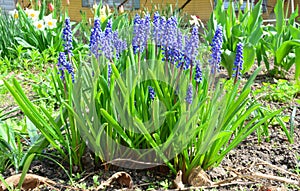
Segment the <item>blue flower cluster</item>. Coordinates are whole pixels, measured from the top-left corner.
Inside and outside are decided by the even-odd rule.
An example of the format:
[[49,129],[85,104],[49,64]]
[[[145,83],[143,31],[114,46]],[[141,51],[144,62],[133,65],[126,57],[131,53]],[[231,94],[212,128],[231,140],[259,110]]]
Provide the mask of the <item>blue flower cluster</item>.
[[236,55],[234,63],[235,68],[234,66],[233,70],[236,72],[233,73],[233,77],[236,77],[241,76],[241,72],[239,72],[243,69],[242,65],[243,67],[243,45],[240,41],[237,45]]
[[148,85],[148,90],[150,99],[153,100],[154,100],[155,96],[155,92],[153,87],[149,86]]
[[70,18],[66,18],[65,21],[65,26],[63,30],[62,39],[63,37],[64,42],[63,47],[64,45],[64,50],[66,51],[66,53],[71,54],[72,54],[73,45],[72,44],[73,40],[72,39],[72,33],[70,21]]
[[57,66],[59,70],[58,74],[60,74],[60,77],[63,81],[65,78],[65,69],[71,76],[73,84],[75,80],[74,77],[74,72],[71,60],[68,61],[67,58],[66,54],[69,55],[69,59],[71,59],[72,51],[73,48],[72,43],[72,32],[69,18],[66,18],[65,21],[65,28],[64,26],[62,37],[64,41],[64,44],[63,44],[65,52],[60,52],[58,60]]
[[107,80],[108,78],[108,86],[110,86],[110,80],[112,72],[112,67],[110,63],[108,65],[108,70],[107,74],[108,72],[107,76],[108,74]]
[[150,35],[151,26],[150,25],[150,15],[148,14],[143,18],[141,18],[137,13],[134,19],[133,34],[132,44],[134,53],[135,54],[137,54],[139,52],[143,52],[147,45],[147,42]]
[[187,90],[187,94],[185,99],[188,104],[191,104],[193,100],[193,87],[192,83],[190,83]]
[[219,71],[219,65],[221,61],[221,51],[223,39],[223,34],[222,30],[223,30],[222,26],[218,25],[214,36],[212,40],[212,41],[211,45],[212,49],[211,59],[209,61],[211,65],[211,73],[213,74]]
[[103,55],[104,56],[109,60],[111,61],[113,57],[114,52],[116,52],[116,57],[119,58],[121,52],[127,48],[127,42],[120,39],[117,31],[112,31],[112,20],[110,19],[107,24],[106,29],[102,32],[101,27],[100,21],[97,17],[94,22],[94,26],[91,33],[90,40],[90,51],[94,54],[97,59],[98,57]]
[[200,42],[199,39],[198,27],[196,26],[194,26],[192,30],[191,36],[189,37],[185,37],[185,45],[184,56],[185,64],[184,69],[188,69],[188,68],[193,66],[193,64],[196,60],[197,55],[198,57],[199,50],[198,52]]
[[90,42],[89,46],[90,50],[95,56],[97,59],[100,55],[99,54],[99,45],[102,33],[100,19],[96,18],[94,22],[94,26],[91,31]]
[[202,80],[202,70],[201,70],[199,61],[197,59],[196,63],[195,72],[195,78],[194,78],[197,83],[200,83]]
[[100,40],[101,44],[100,45],[100,49],[102,53],[107,59],[111,61],[113,56],[114,48],[113,40],[112,35],[113,37],[112,26],[112,21],[111,18],[108,22],[106,27],[104,31],[104,34],[102,34],[102,38]]
[[163,55],[164,53],[164,59],[168,61],[172,62],[172,60],[177,60],[178,55],[176,54],[179,52],[176,48],[178,47],[177,42],[177,34],[178,30],[177,23],[177,18],[173,16],[167,20],[167,21],[164,27],[163,34],[161,40],[161,44],[163,51],[164,49]]
[[164,36],[163,37],[165,28],[167,22],[166,18],[162,16],[161,18],[160,16],[159,22],[159,26],[158,30],[159,28],[158,34],[158,38],[159,38],[157,42],[156,42],[159,48],[162,44],[162,40]]
[[114,31],[113,34],[113,45],[116,51],[116,56],[119,60],[119,58],[123,50],[127,49],[127,42],[122,40],[122,39],[119,38],[119,35],[117,31]]
[[[202,79],[202,73],[199,60],[197,60],[199,46],[200,42],[199,37],[198,28],[196,25],[192,30],[191,35],[183,35],[178,25],[177,18],[173,16],[167,19],[167,21],[165,17],[160,16],[158,12],[155,12],[153,17],[152,30],[150,28],[148,15],[142,20],[138,14],[134,17],[133,33],[133,37],[132,44],[134,53],[143,52],[145,48],[148,36],[150,30],[152,31],[151,38],[154,42],[157,47],[161,48],[162,52],[164,56],[162,60],[172,64],[177,64],[177,68],[184,69],[193,69],[194,65],[196,65],[195,70],[195,78],[196,83],[200,83]],[[186,101],[190,104],[192,103],[192,84],[190,84],[187,91]],[[148,87],[151,100],[154,96],[154,91],[152,87]],[[192,72],[189,73],[191,74],[190,78],[192,81]]]
[[153,40],[157,47],[160,47],[164,56],[162,60],[173,64],[177,63],[177,68],[189,69],[193,67],[199,52],[198,52],[200,40],[199,41],[198,27],[196,26],[194,27],[190,35],[183,35],[182,32],[178,26],[177,18],[174,15],[167,19],[159,14],[159,13],[155,11],[153,19],[152,28],[151,30],[150,23],[150,18],[148,13],[143,20],[137,13],[134,19],[133,30],[133,37],[132,44],[134,53],[143,52],[146,46],[150,31],[151,31],[151,39]]
[[164,28],[164,32],[162,38],[162,48],[164,56],[163,60],[166,60],[173,64],[178,63],[183,63],[184,53],[183,47],[184,49],[183,40],[183,35],[181,31],[178,27],[177,19],[176,17],[172,17],[168,19],[166,24]]
[[71,76],[73,84],[74,82],[74,71],[72,66],[70,62],[67,61],[66,56],[64,52],[60,52],[58,60],[58,64],[57,65],[59,70],[58,74],[61,74],[60,78],[63,80],[65,79],[65,69]]
[[[155,43],[158,47],[160,44],[160,40],[162,36],[162,32],[163,32],[161,25],[162,27],[164,25],[163,18],[161,18],[159,13],[157,12],[154,13],[153,22],[152,37],[152,41],[153,39]],[[162,26],[161,24],[161,19],[162,21]]]

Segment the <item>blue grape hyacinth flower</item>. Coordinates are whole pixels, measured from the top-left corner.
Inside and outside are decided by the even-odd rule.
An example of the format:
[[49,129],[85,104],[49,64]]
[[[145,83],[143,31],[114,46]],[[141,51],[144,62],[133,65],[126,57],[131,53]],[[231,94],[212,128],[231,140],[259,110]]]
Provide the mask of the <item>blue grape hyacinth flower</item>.
[[243,45],[240,41],[237,45],[236,58],[235,56],[234,66],[236,66],[232,69],[236,72],[233,73],[233,77],[237,77],[241,76],[241,71],[243,68]]
[[140,31],[141,19],[139,15],[140,14],[136,14],[136,15],[133,22],[134,22],[133,27],[133,37],[132,41],[133,51],[135,55],[138,52],[140,44],[141,38]]
[[154,100],[155,96],[155,92],[153,87],[149,86],[148,85],[148,90],[150,99],[153,100]]
[[156,45],[158,45],[160,40],[160,30],[161,32],[160,23],[160,18],[161,18],[159,13],[157,12],[154,13],[153,22],[152,35],[152,39],[153,39]]
[[102,31],[102,38],[100,40],[100,48],[103,54],[108,60],[112,60],[113,55],[114,51],[113,37],[112,26],[112,20],[110,19],[107,23],[107,25],[104,31],[103,33]]
[[107,75],[108,82],[108,86],[110,86],[110,83],[112,71],[112,67],[110,63],[108,65],[108,75],[107,73],[108,77]]
[[149,37],[151,28],[150,25],[150,15],[148,14],[142,19],[137,13],[134,19],[133,34],[133,35],[132,43],[134,54],[137,54],[139,52],[143,52],[147,45],[147,41]]
[[75,80],[74,79],[74,72],[73,67],[70,62],[67,61],[66,56],[64,52],[60,52],[57,65],[59,70],[60,77],[63,81],[65,78],[65,71],[67,71],[71,76],[73,84]]
[[199,52],[199,50],[198,52],[200,42],[199,40],[199,36],[198,27],[196,26],[194,26],[192,30],[192,33],[190,39],[190,55],[189,55],[191,60],[193,61],[191,62],[195,62],[197,56]]
[[211,73],[214,74],[219,71],[220,64],[221,60],[221,51],[223,40],[223,33],[222,31],[223,29],[221,25],[218,25],[214,36],[212,40],[211,46],[212,48],[211,60],[210,58],[209,62],[211,66]]
[[95,20],[94,26],[91,32],[90,41],[90,51],[94,54],[96,58],[99,58],[99,56],[105,56],[108,60],[112,61],[112,59],[115,52],[117,60],[119,58],[121,53],[127,48],[127,42],[119,38],[119,35],[117,31],[113,31],[112,28],[112,20],[110,19],[107,23],[107,25],[104,31],[101,30],[100,20],[97,17]]
[[157,45],[160,47],[162,45],[163,35],[164,37],[164,32],[166,25],[167,21],[165,17],[163,16],[161,17],[160,18],[159,23],[158,38]]
[[178,32],[177,19],[174,15],[167,20],[167,21],[163,31],[163,35],[161,39],[161,45],[164,52],[163,51],[164,56],[163,61],[165,60],[173,62],[172,61],[177,58],[178,46],[177,36]]
[[64,45],[64,50],[67,52],[65,53],[72,54],[73,45],[72,44],[73,40],[72,39],[72,33],[70,21],[70,18],[66,18],[65,21],[65,26],[63,30],[62,37],[64,41],[63,47]]
[[100,23],[100,19],[98,18],[96,18],[94,22],[94,26],[91,32],[89,48],[90,48],[90,50],[95,56],[97,58],[100,56],[99,49],[100,40],[102,35],[101,25]]
[[121,40],[119,37],[119,35],[117,31],[114,31],[113,34],[113,41],[114,47],[116,51],[116,58],[119,59],[121,54],[123,50],[127,49],[127,42],[125,40]]
[[193,67],[194,62],[195,62],[198,55],[199,51],[198,52],[200,42],[199,37],[198,27],[196,26],[194,26],[192,30],[192,32],[190,37],[186,36],[185,39],[185,64],[184,69],[188,69],[189,67]]
[[144,19],[143,22],[143,27],[144,31],[143,36],[143,42],[142,46],[144,50],[146,46],[147,48],[147,42],[151,32],[151,25],[150,14],[148,14],[150,13],[146,14]]
[[197,83],[200,83],[202,80],[202,72],[199,61],[197,61],[195,69],[195,78],[194,78]]
[[190,83],[187,90],[186,97],[185,99],[188,104],[192,104],[193,98],[193,87],[192,83]]

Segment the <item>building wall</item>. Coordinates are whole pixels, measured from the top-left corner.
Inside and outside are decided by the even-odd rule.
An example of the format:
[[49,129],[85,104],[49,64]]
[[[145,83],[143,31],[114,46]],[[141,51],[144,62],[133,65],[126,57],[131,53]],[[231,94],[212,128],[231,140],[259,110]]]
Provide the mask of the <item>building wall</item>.
[[[208,20],[213,9],[213,4],[214,0],[192,0],[184,9],[185,12],[192,15],[197,15],[202,20]],[[92,18],[93,16],[92,12],[92,8],[82,7],[82,0],[70,0],[70,5],[66,4],[67,0],[62,0],[63,9],[67,10],[71,19],[71,20],[80,21],[81,19],[81,11],[86,13],[88,18]],[[146,9],[151,10],[155,6],[158,8],[163,9],[168,5],[172,4],[173,8],[176,7],[180,7],[184,4],[186,0],[140,0],[140,9]],[[268,0],[268,8],[267,12],[263,14],[264,19],[274,18],[274,14],[273,10],[277,1],[278,0]],[[299,6],[300,4],[300,0],[294,0],[294,7]],[[19,0],[19,2],[25,4],[23,5],[28,5],[29,0]],[[13,1],[11,0],[0,0],[0,6],[3,1]],[[300,8],[299,13],[300,15]]]
[[[268,2],[267,8],[267,12],[263,14],[263,18],[266,19],[273,19],[277,18],[275,16],[274,9],[276,5],[277,1],[278,0],[270,0],[266,1]],[[298,6],[298,13],[300,16],[300,12],[299,8],[300,4],[300,0],[293,0],[294,2],[294,9],[293,11],[292,9],[291,2],[287,1],[284,2],[284,10],[285,12],[288,11],[288,16],[294,11],[295,11],[297,6]],[[288,9],[286,8],[289,7]]]
[[[183,10],[189,14],[199,16],[201,20],[208,20],[213,9],[213,2],[215,1],[205,0],[192,0]],[[173,0],[151,0],[153,1],[145,0],[141,0],[141,7],[147,7],[149,10],[152,7],[151,2],[153,2],[153,4],[158,5],[166,6],[167,4],[171,4],[175,7],[180,7],[187,1],[185,0],[177,0],[179,1]]]
[[82,7],[82,0],[70,0],[70,4],[68,5],[66,4],[66,0],[63,0],[62,3],[63,6],[65,10],[67,10],[68,13],[72,21],[73,20],[80,21],[81,19],[81,11],[86,13],[88,17],[92,17],[92,8],[84,7]]
[[[207,20],[209,17],[213,8],[212,8],[210,0],[193,0],[183,9],[189,14],[197,15],[203,20]],[[92,15],[91,8],[82,7],[82,0],[70,0],[70,5],[66,7],[66,1],[62,1],[62,3],[67,10],[72,20],[76,20],[78,21],[81,19],[80,10],[86,12],[86,13],[88,17],[92,17]],[[153,1],[147,0],[140,0],[140,8],[142,9],[147,8],[145,9],[151,10],[153,7],[153,5],[158,5],[156,6],[164,7],[170,4],[174,7],[175,7],[177,3],[177,7],[181,7],[184,4],[185,0],[178,0],[178,4],[177,2],[176,4],[177,0],[151,0]]]
[[0,8],[3,10],[9,11],[10,10],[14,10],[15,8],[15,4],[14,0],[0,0]]

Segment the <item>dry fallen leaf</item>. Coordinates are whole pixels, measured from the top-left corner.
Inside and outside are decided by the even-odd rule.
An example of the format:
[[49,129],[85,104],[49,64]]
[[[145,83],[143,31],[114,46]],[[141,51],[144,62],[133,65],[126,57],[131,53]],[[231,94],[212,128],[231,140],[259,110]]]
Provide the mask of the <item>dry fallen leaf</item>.
[[113,185],[111,184],[115,181],[116,181],[123,186],[125,186],[129,188],[129,189],[133,188],[133,182],[131,177],[128,173],[124,172],[118,172],[114,174],[109,178],[109,179],[102,183],[101,184],[97,189],[98,190],[103,189],[107,186]]
[[259,191],[287,191],[287,190],[284,186],[280,187],[272,186],[264,186],[260,187]]
[[183,171],[179,170],[174,181],[173,181],[175,189],[183,189],[184,188],[184,184],[182,182],[182,172]]
[[[32,174],[26,174],[24,181],[22,185],[22,189],[26,190],[33,189],[41,185],[45,184],[52,185],[52,186],[55,185],[55,182],[49,179],[38,175]],[[13,185],[13,187],[17,187],[20,180],[21,174],[15,174],[17,175],[13,175],[5,179],[5,182],[9,185]],[[0,191],[2,190],[6,190],[7,189],[5,185],[2,183],[0,183]]]
[[204,186],[208,186],[212,185],[212,183],[208,177],[208,176],[205,172],[201,167],[197,167],[193,169],[192,170],[188,178],[188,183],[193,186],[196,187]]

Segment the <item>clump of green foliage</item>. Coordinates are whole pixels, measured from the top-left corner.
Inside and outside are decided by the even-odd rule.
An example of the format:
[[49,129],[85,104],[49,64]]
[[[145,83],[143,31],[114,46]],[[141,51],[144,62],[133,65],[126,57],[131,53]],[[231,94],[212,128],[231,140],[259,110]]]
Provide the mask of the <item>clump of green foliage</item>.
[[257,89],[253,92],[253,96],[254,96],[267,101],[278,102],[286,103],[294,99],[299,100],[297,97],[299,95],[300,91],[300,85],[296,84],[293,83],[287,80],[281,79],[277,80],[276,79],[276,83],[264,82],[262,83],[262,87],[258,89]]

